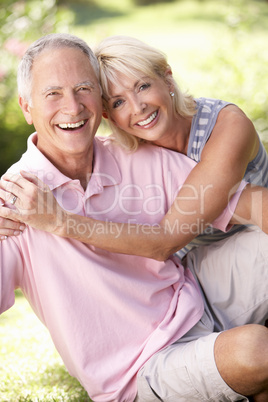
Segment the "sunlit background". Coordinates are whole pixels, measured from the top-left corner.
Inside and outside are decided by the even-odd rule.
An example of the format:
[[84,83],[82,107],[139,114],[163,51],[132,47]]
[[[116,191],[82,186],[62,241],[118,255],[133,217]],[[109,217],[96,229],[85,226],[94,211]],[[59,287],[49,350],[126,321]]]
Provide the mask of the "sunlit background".
[[[240,106],[253,121],[264,143],[268,142],[268,1],[254,0],[173,0],[168,1],[140,0],[28,0],[22,1],[0,0],[0,133],[0,174],[4,173],[7,168],[18,159],[26,147],[26,138],[34,129],[26,124],[17,104],[16,79],[16,71],[19,60],[30,43],[41,36],[53,32],[67,32],[78,35],[93,46],[106,36],[121,34],[134,36],[145,41],[166,53],[174,74],[183,90],[187,90],[196,97],[213,97],[233,102]],[[25,299],[18,294],[15,307],[0,317],[0,401],[86,401],[86,395],[79,385],[69,377],[52,345],[48,334],[31,312]],[[105,127],[101,127],[100,134],[106,133]]]

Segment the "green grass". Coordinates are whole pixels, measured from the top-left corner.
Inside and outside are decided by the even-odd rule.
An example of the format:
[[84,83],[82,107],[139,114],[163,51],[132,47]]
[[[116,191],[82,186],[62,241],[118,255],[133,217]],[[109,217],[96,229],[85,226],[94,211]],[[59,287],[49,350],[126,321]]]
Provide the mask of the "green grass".
[[78,382],[68,374],[64,366],[60,357],[55,349],[48,332],[34,314],[25,298],[17,291],[15,306],[0,316],[0,375],[1,380],[0,391],[0,402],[9,402],[70,401],[84,402],[90,401],[88,395]]

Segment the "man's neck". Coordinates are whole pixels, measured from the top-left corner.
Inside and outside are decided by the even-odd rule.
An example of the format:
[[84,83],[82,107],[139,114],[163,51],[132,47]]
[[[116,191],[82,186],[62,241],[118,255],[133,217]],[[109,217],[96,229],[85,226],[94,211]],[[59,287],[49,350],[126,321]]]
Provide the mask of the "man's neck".
[[77,161],[72,159],[72,160],[68,162],[68,166],[65,170],[63,166],[60,170],[63,174],[64,174],[69,177],[73,180],[79,180],[81,185],[82,186],[84,190],[86,190],[89,180],[90,180],[93,169],[93,158],[88,158],[82,162],[81,159]]
[[75,154],[63,153],[56,156],[55,152],[51,152],[47,149],[42,149],[37,142],[37,147],[52,164],[63,174],[73,180],[79,180],[82,187],[85,191],[89,182],[93,169],[94,158],[93,151],[93,145],[85,153],[81,154]]
[[56,163],[53,163],[57,168],[59,170],[66,176],[71,178],[73,180],[79,180],[81,185],[82,186],[84,190],[86,190],[89,180],[90,180],[93,169],[93,155],[92,155],[83,159],[81,158],[75,159],[77,158],[67,158],[65,159],[65,163],[60,165]]

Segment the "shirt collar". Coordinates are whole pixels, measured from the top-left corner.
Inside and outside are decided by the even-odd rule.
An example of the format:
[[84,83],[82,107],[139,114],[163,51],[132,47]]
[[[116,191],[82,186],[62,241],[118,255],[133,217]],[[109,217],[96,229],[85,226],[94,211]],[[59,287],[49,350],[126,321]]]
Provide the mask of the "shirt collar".
[[100,193],[103,191],[103,187],[108,186],[112,186],[116,185],[120,183],[122,179],[120,170],[117,162],[114,156],[111,152],[108,146],[107,146],[109,142],[102,138],[95,137],[94,142],[94,151],[93,170],[86,192],[86,197],[89,197],[94,194]]
[[[121,173],[117,161],[105,144],[105,140],[98,138],[94,138],[94,153],[93,172],[86,191],[88,197],[94,193],[102,191],[103,187],[115,185],[121,182]],[[27,152],[22,156],[21,161],[24,169],[33,173],[41,180],[50,187],[51,190],[61,186],[69,182],[79,183],[79,180],[73,180],[60,172],[45,156],[36,146],[37,140],[37,133],[33,133],[28,139],[27,144]]]

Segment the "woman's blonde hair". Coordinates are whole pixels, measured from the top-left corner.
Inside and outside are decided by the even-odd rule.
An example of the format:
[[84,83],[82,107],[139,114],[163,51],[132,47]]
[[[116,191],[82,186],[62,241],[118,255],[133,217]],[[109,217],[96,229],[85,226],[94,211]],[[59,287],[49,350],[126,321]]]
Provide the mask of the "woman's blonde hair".
[[[108,98],[110,97],[109,90],[109,84],[117,85],[119,73],[128,76],[140,77],[142,75],[147,76],[151,78],[160,77],[168,83],[172,85],[174,108],[176,113],[184,117],[189,117],[194,115],[196,111],[195,103],[192,96],[181,92],[177,84],[170,74],[167,79],[166,71],[170,69],[165,54],[158,50],[137,39],[126,36],[112,36],[105,39],[99,44],[95,50],[95,54],[98,60],[100,71],[100,81],[103,93],[104,107]],[[124,147],[132,151],[136,150],[139,144],[143,140],[133,136],[115,126],[109,118],[109,123],[113,133],[113,138]]]

